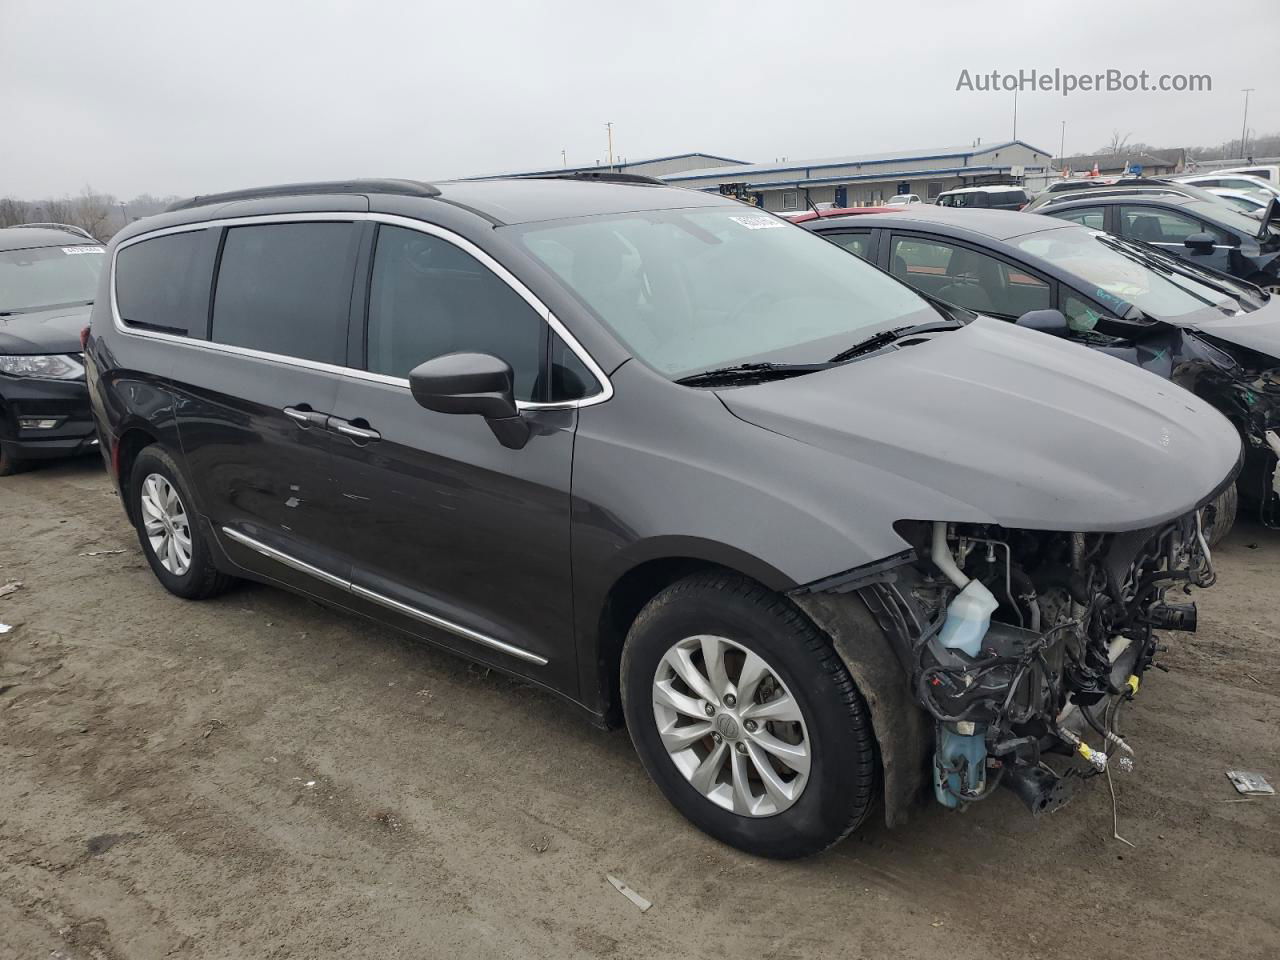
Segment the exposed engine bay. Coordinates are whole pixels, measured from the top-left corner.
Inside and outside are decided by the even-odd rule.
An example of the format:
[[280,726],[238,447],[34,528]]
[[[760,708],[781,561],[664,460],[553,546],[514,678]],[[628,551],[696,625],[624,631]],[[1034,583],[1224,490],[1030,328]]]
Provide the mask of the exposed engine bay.
[[1155,631],[1195,631],[1197,606],[1186,597],[1193,587],[1210,587],[1215,576],[1200,509],[1154,528],[1115,534],[1057,532],[908,520],[895,526],[914,548],[914,561],[895,568],[891,577],[861,590],[883,622],[893,623],[898,657],[909,674],[913,698],[934,720],[933,790],[938,802],[954,808],[985,798],[1001,783],[1014,789],[1035,815],[1065,804],[1080,781],[1112,765],[1132,766],[1133,751],[1114,727],[1118,705],[1134,695],[1162,648]]

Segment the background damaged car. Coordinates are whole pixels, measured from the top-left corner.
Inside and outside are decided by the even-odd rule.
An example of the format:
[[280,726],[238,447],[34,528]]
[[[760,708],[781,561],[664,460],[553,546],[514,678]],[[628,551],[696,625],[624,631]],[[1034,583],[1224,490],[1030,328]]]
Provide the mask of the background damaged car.
[[682,814],[717,838],[761,855],[792,858],[822,850],[859,825],[880,801],[895,824],[927,786],[949,808],[982,798],[1003,781],[1041,812],[1067,796],[1073,754],[1094,771],[1118,748],[1111,704],[1133,694],[1157,650],[1156,629],[1192,629],[1195,609],[1180,592],[1214,579],[1200,509],[1233,480],[1241,446],[1233,429],[1211,406],[1139,369],[1015,326],[951,311],[810,233],[733,201],[626,177],[418,183],[399,180],[299,185],[196,199],[129,227],[113,240],[85,357],[105,457],[155,576],[178,597],[208,598],[241,576],[278,584],[422,637],[558,692],[604,723],[625,721],[647,771]]

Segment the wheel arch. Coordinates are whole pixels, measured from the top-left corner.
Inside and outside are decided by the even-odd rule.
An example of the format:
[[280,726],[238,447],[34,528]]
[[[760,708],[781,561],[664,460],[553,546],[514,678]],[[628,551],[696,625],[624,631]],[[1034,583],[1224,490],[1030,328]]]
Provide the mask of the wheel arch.
[[620,726],[622,722],[619,675],[622,647],[631,625],[645,604],[672,583],[696,573],[718,571],[746,577],[778,592],[785,592],[797,586],[792,580],[772,566],[733,547],[693,537],[662,537],[637,545],[609,569],[599,601],[590,605],[597,612],[593,621],[586,624],[595,641],[585,655],[584,681],[595,686],[602,715],[607,726]]
[[111,452],[111,462],[117,486],[127,514],[131,522],[137,521],[133,513],[129,487],[133,466],[142,450],[151,445],[159,442],[159,436],[148,426],[136,423],[126,426],[116,439]]

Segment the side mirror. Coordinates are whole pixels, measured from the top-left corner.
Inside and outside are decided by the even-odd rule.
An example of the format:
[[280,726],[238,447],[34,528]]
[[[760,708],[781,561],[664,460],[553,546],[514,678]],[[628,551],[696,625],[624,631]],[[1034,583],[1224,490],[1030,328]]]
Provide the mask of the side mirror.
[[455,353],[434,358],[415,367],[409,374],[410,390],[416,402],[428,409],[445,414],[473,414],[483,416],[501,444],[512,449],[520,449],[527,443],[530,433],[528,424],[520,416],[513,394],[513,371],[507,362],[492,355],[476,353]]
[[1057,336],[1066,336],[1069,332],[1067,319],[1061,311],[1054,309],[1043,309],[1028,312],[1019,317],[1016,321],[1016,325]]
[[1216,242],[1215,238],[1212,234],[1205,232],[1188,235],[1184,240],[1184,246],[1194,251],[1205,252],[1212,250]]

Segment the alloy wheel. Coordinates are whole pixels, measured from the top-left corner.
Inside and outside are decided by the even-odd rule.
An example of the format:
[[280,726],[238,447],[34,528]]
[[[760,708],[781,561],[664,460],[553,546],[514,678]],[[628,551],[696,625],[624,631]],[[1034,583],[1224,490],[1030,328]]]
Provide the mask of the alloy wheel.
[[796,803],[807,784],[812,756],[810,740],[800,706],[774,668],[759,655],[727,638],[707,634],[684,638],[669,649],[657,666],[652,688],[653,708],[658,733],[672,761],[687,781],[708,800],[738,815],[765,818],[781,813]]
[[177,576],[183,576],[191,566],[192,543],[188,515],[175,487],[166,477],[158,473],[151,473],[144,479],[140,496],[143,524],[148,542],[156,558],[166,571]]

